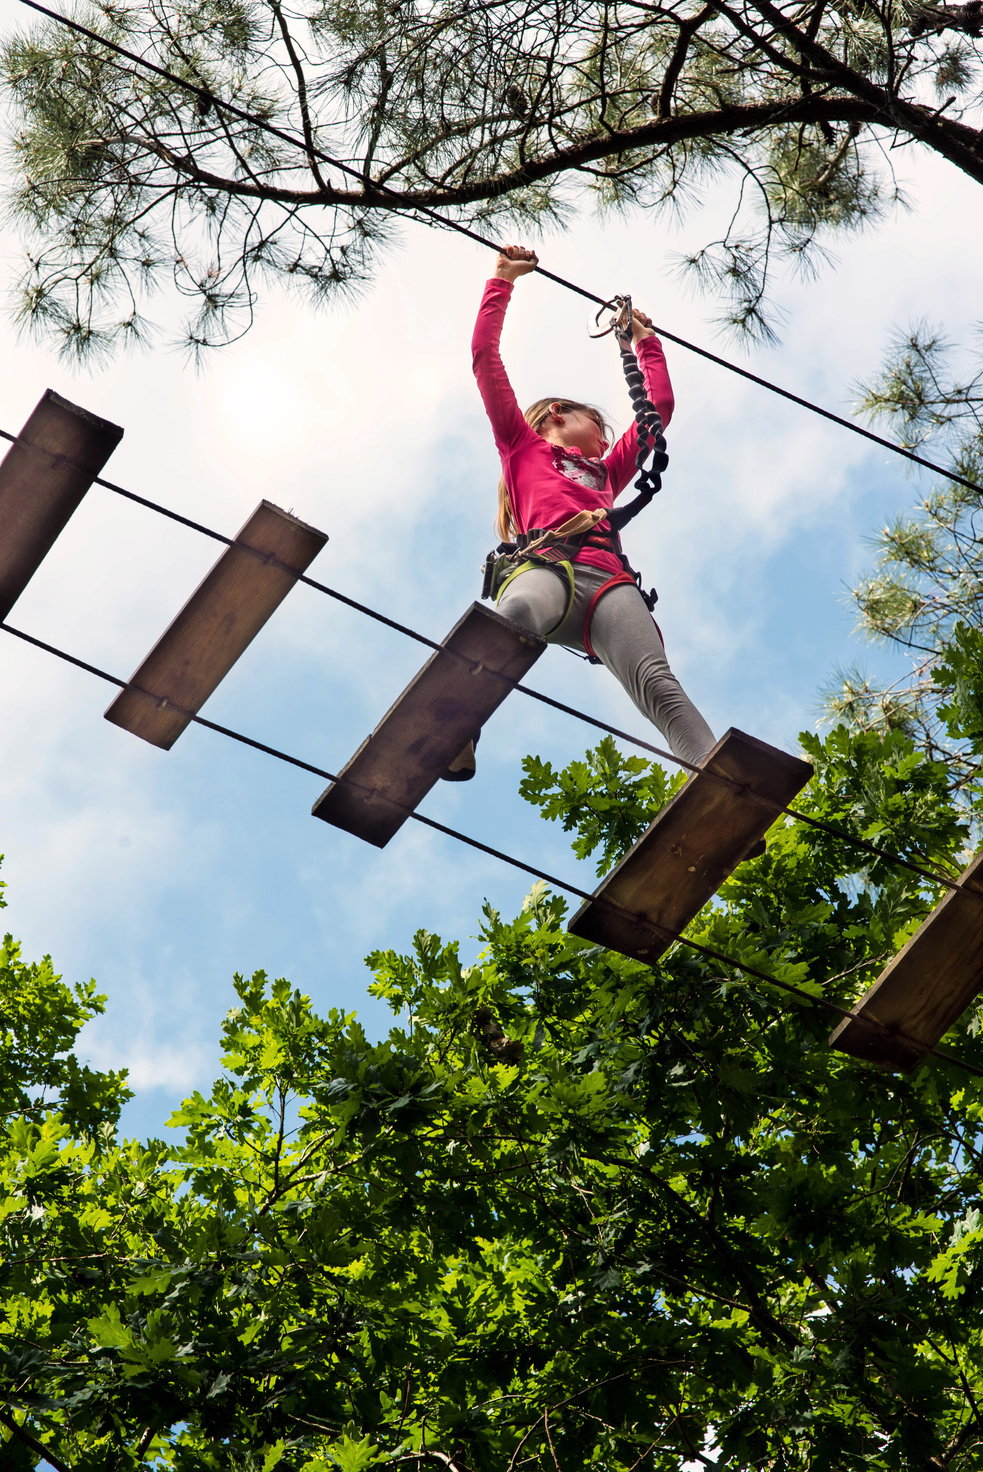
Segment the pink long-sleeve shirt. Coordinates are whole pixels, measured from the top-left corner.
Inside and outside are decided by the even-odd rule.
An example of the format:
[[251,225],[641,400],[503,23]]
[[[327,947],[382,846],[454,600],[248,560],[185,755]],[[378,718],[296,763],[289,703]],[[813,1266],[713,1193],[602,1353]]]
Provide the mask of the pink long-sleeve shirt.
[[[637,433],[634,425],[617,441],[603,459],[592,459],[577,449],[552,444],[529,427],[524,418],[502,362],[499,345],[505,313],[514,284],[494,277],[486,284],[472,339],[474,372],[498,450],[515,523],[519,531],[555,526],[579,511],[612,506],[618,495],[633,478],[637,451]],[[649,396],[667,426],[675,404],[661,343],[655,336],[644,338],[635,346]],[[617,574],[622,568],[615,555],[587,546],[574,559]],[[610,529],[604,520],[598,530]]]

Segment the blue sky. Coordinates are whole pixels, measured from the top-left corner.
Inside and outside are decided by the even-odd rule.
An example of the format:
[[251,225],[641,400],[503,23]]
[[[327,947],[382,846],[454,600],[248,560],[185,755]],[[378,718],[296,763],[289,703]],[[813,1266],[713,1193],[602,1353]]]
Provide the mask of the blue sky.
[[[232,1002],[231,973],[264,968],[309,992],[318,1008],[359,1009],[371,1030],[385,1028],[389,1014],[366,994],[365,953],[381,945],[405,949],[419,926],[455,938],[471,953],[483,898],[511,913],[529,885],[522,875],[411,822],[381,853],[309,816],[323,783],[194,727],[164,754],[102,720],[111,689],[6,636],[0,639],[0,845],[8,906],[3,921],[33,958],[47,951],[69,981],[95,977],[109,997],[109,1013],[84,1034],[84,1052],[99,1066],[129,1066],[137,1096],[126,1117],[132,1133],[152,1133],[184,1094],[216,1076],[219,1020]],[[175,326],[161,297],[159,345],[100,370],[73,371],[0,319],[0,427],[16,433],[47,386],[126,428],[105,473],[109,478],[231,535],[265,496],[331,535],[311,574],[433,637],[443,636],[479,592],[479,564],[491,543],[496,460],[469,372],[470,325],[491,256],[463,239],[409,223],[359,302],[316,314],[294,296],[269,295],[253,332],[197,374],[167,342]],[[718,733],[731,724],[786,747],[818,718],[818,692],[838,665],[881,659],[856,641],[845,591],[869,559],[865,539],[915,496],[904,463],[674,347],[667,349],[677,401],[664,494],[629,533],[632,559],[661,590],[659,616],[676,669]],[[670,271],[673,256],[710,238],[716,200],[680,228],[655,215],[601,223],[586,219],[536,245],[545,265],[603,295],[626,289],[661,323],[843,413],[852,405],[856,380],[876,367],[893,325],[928,318],[965,341],[978,301],[978,267],[964,242],[982,237],[979,190],[907,149],[902,156],[915,209],[836,246],[837,262],[813,284],[788,283],[780,295],[788,317],[781,348],[742,354],[713,335],[714,303],[692,297]],[[297,587],[206,707],[203,714],[335,771],[345,762],[426,657],[421,647],[304,587]],[[138,664],[218,554],[215,544],[95,487],[9,618],[11,622],[125,678]],[[595,739],[581,724],[514,694],[486,729],[475,782],[435,789],[422,811],[588,888],[593,874],[573,861],[563,837],[516,797],[524,751],[564,764]],[[520,400],[555,392],[596,400],[623,426],[629,409],[614,348],[586,338],[587,305],[541,278],[519,282],[504,345]],[[607,674],[550,649],[529,683],[643,736],[652,734]],[[21,248],[10,231],[0,233],[0,278],[7,295]],[[0,0],[0,29],[22,23],[15,0]]]

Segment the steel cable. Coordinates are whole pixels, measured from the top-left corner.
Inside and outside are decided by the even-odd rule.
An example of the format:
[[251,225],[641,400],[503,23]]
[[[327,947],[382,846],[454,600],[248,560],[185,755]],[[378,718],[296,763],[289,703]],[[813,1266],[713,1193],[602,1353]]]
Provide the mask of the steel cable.
[[[784,815],[852,845],[868,855],[915,874],[933,884],[973,895],[979,891],[964,888],[956,876],[930,869],[824,820],[755,792],[734,779],[706,769],[644,739],[614,726],[577,708],[493,670],[484,670],[489,677],[503,681],[523,695],[672,763],[694,774],[700,773],[717,782],[739,790],[742,794],[778,817]],[[228,547],[236,547],[282,569],[297,581],[438,653],[442,652],[472,668],[475,662],[459,652],[445,648],[443,644],[318,580],[296,571],[269,554],[260,554],[229,536],[97,475],[92,478],[93,483]],[[0,428],[0,438],[15,444],[29,443]]]
[[[666,932],[673,941],[707,958],[736,969],[792,996],[812,1007],[820,1006],[841,1019],[850,1019],[883,1035],[909,1043],[922,1053],[954,1066],[972,1076],[983,1078],[983,1069],[946,1051],[930,1046],[898,1029],[853,1012],[823,996],[816,996],[802,988],[677,932]],[[407,817],[534,877],[541,879],[557,889],[590,901],[594,895],[571,882],[560,879],[503,851],[405,807]],[[341,782],[360,789],[360,784],[197,714],[190,714],[192,722],[260,753],[331,782]],[[127,682],[92,664],[1,620],[0,630],[120,689],[132,688]],[[635,921],[640,918],[606,897],[603,903],[621,911],[626,918]]]
[[[159,66],[33,0],[19,2],[117,54],[135,66],[151,72],[234,116],[311,155],[402,204],[399,192],[317,148],[309,148],[303,140]],[[882,447],[977,493],[983,488],[976,483],[691,342],[660,326],[657,330],[664,338]],[[969,893],[955,879],[927,869],[819,819],[748,792],[749,797],[778,814],[784,814],[826,832],[943,887]],[[703,770],[660,748],[518,683],[515,687],[527,695],[690,770]],[[491,847],[414,812],[408,816],[585,899],[591,896]],[[299,580],[435,650],[443,648],[439,643],[308,576],[294,574]],[[676,935],[676,940],[815,1004],[817,1000],[846,1018],[855,1014],[751,967]],[[344,780],[197,715],[192,718],[199,724],[333,781]],[[110,482],[97,478],[97,483],[229,546],[233,540]],[[420,202],[404,206],[443,228],[450,229],[492,250],[501,249],[496,243]],[[2,623],[3,629],[126,689],[126,683]],[[538,274],[600,306],[606,305],[606,299],[543,267],[537,267]],[[928,1048],[932,1054],[983,1077],[983,1072],[950,1056]],[[719,774],[709,773],[719,781],[740,786]]]
[[[476,243],[496,251],[502,249],[497,243],[423,203],[404,204],[399,191],[358,169],[335,158],[311,143],[214,94],[210,90],[179,76],[34,0],[20,0],[20,3],[115,53],[133,65],[156,75],[200,99],[207,98],[208,103],[318,160],[357,180],[380,195],[390,197],[400,204],[399,213],[414,219],[411,210],[427,221],[460,234]],[[873,432],[662,327],[656,327],[659,335],[679,346],[889,451],[978,493],[983,492],[983,486]],[[536,273],[603,308],[608,300],[541,266],[536,266]],[[365,208],[382,208],[368,203],[363,203]]]

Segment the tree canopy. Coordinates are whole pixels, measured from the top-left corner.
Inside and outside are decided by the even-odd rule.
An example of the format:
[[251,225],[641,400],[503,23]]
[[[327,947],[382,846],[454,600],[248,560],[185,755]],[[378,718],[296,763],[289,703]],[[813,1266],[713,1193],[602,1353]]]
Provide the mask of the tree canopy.
[[[538,884],[513,919],[485,907],[477,959],[422,931],[409,952],[372,955],[373,987],[397,1019],[387,1039],[370,1041],[353,1015],[320,1016],[285,980],[238,979],[238,1003],[222,1024],[222,1070],[212,1089],[184,1100],[161,1140],[125,1141],[116,1124],[126,1084],[74,1064],[70,1041],[99,999],[23,962],[9,938],[0,961],[0,1077],[4,1101],[0,1386],[4,1466],[98,1472],[174,1467],[249,1472],[393,1472],[402,1467],[459,1471],[676,1472],[686,1462],[738,1472],[970,1471],[983,1441],[979,1401],[983,1095],[977,1078],[934,1059],[907,1078],[884,1074],[827,1049],[828,1000],[850,1002],[931,902],[923,880],[815,828],[785,820],[772,830],[767,855],[742,866],[691,928],[692,937],[800,987],[798,999],[678,945],[652,968],[568,936],[561,899]],[[934,865],[952,860],[966,839],[942,763],[930,761],[902,735],[839,732],[807,743],[821,777],[804,799],[813,813]],[[661,772],[606,742],[561,773],[530,758],[528,792],[606,865],[667,791]],[[965,1017],[949,1041],[965,1060],[983,1066],[977,1017]]]
[[[980,553],[979,494],[958,483],[939,479],[908,514],[895,518],[876,536],[876,564],[853,591],[862,630],[869,638],[891,644],[902,657],[901,673],[889,683],[873,681],[860,670],[846,671],[828,696],[831,711],[861,729],[905,729],[923,749],[949,763],[957,794],[964,794],[968,812],[976,811],[979,800],[979,747],[983,731],[983,567]],[[926,450],[964,479],[983,487],[983,371],[958,353],[942,332],[921,324],[898,336],[880,373],[866,386],[863,407],[870,417],[888,421],[902,444]]]
[[[768,332],[765,289],[773,261],[814,262],[824,237],[876,218],[896,196],[889,149],[910,142],[941,156],[975,182],[983,182],[980,119],[981,10],[977,0],[951,6],[915,0],[713,0],[489,1],[483,4],[313,0],[299,8],[274,0],[103,0],[78,12],[92,29],[178,76],[191,90],[134,66],[97,43],[49,22],[5,46],[2,71],[14,114],[10,205],[32,241],[20,308],[22,319],[79,355],[146,333],[145,294],[167,278],[190,300],[187,341],[199,349],[246,330],[263,279],[293,282],[321,300],[363,278],[397,215],[425,206],[477,223],[556,221],[585,198],[601,209],[679,209],[708,190],[729,191],[733,214],[722,235],[692,255],[693,270],[728,299],[727,320],[746,330]],[[248,122],[220,107],[221,97],[254,115]],[[262,130],[265,122],[292,133],[295,145]]]
[[[238,979],[214,1086],[185,1100],[156,1140],[127,1140],[119,1125],[127,1081],[79,1062],[75,1038],[102,1003],[93,986],[66,987],[47,960],[28,965],[9,936],[0,952],[0,1315],[0,1446],[10,1472],[200,1472],[530,1472],[676,1472],[685,1461],[732,1472],[972,1472],[981,1451],[983,1093],[975,1076],[937,1059],[901,1079],[829,1051],[827,1002],[849,1005],[915,928],[936,896],[920,876],[860,852],[835,834],[788,820],[772,830],[766,855],[742,866],[688,932],[733,964],[677,946],[652,968],[568,936],[562,899],[538,884],[514,918],[483,909],[478,956],[421,931],[409,952],[372,955],[373,990],[393,1007],[393,1031],[373,1041],[352,1014],[320,1016],[286,980]],[[979,180],[979,5],[555,4],[313,5],[302,14],[272,1],[106,4],[85,11],[93,26],[192,82],[189,93],[51,25],[7,45],[4,76],[16,110],[14,207],[33,237],[22,314],[79,355],[143,334],[146,293],[170,277],[190,300],[190,342],[217,344],[248,324],[262,279],[293,281],[321,299],[360,280],[400,214],[423,204],[475,221],[559,219],[585,193],[602,208],[675,206],[713,182],[733,189],[733,223],[692,264],[732,297],[733,322],[763,331],[768,267],[776,255],[807,262],[827,235],[874,218],[893,196],[886,144],[914,140]],[[903,700],[856,688],[843,699],[856,728],[803,739],[818,768],[806,811],[932,867],[959,863],[976,816],[983,701],[975,499],[954,490],[884,535],[887,560],[861,592],[872,628],[925,648]],[[662,771],[605,743],[561,772],[530,757],[524,794],[608,869],[671,790]],[[913,438],[933,431],[965,475],[979,477],[978,382],[949,372],[940,343],[916,333],[870,393],[869,409],[901,416]],[[949,1043],[969,1063],[983,1068],[979,1010],[961,1019]],[[303,139],[297,149],[222,110],[222,95]],[[797,998],[742,971],[740,962],[796,986]],[[338,176],[319,151],[357,167],[365,182]]]

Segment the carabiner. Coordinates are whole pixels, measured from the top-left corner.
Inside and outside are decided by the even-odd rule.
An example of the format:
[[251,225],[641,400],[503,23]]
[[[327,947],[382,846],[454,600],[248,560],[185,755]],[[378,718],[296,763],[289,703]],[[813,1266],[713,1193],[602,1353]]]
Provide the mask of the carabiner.
[[613,314],[607,326],[598,331],[587,330],[590,338],[600,338],[612,332],[621,340],[630,339],[633,316],[631,297],[627,294],[614,296],[599,308],[594,318],[595,328],[599,325],[603,313],[611,309]]

